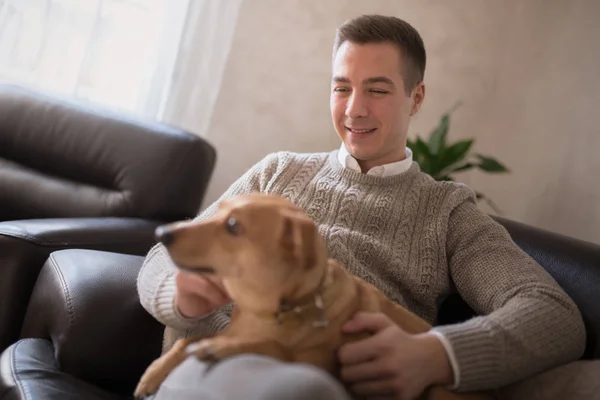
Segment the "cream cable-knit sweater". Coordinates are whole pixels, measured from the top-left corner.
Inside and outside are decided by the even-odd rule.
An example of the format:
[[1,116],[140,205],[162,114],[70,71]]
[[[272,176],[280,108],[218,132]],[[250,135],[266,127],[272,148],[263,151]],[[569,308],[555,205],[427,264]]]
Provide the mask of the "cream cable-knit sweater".
[[[460,324],[435,327],[451,343],[460,373],[459,391],[493,389],[581,357],[585,344],[585,329],[577,307],[545,270],[514,244],[505,229],[477,207],[473,191],[461,184],[435,181],[421,171],[415,162],[405,173],[380,178],[344,168],[336,161],[337,150],[330,153],[304,154],[281,152],[268,155],[237,180],[220,199],[197,217],[206,218],[214,212],[219,201],[232,195],[257,191],[282,195],[301,207],[317,222],[331,256],[353,273],[373,284],[393,300],[403,305],[431,323],[436,320],[437,300],[456,289],[480,316]],[[177,338],[196,334],[213,334],[225,327],[229,319],[230,305],[202,319],[191,320],[182,317],[173,304],[175,290],[174,275],[176,270],[162,245],[158,244],[148,253],[138,279],[138,289],[142,305],[156,318],[166,326],[164,350],[168,349]]]

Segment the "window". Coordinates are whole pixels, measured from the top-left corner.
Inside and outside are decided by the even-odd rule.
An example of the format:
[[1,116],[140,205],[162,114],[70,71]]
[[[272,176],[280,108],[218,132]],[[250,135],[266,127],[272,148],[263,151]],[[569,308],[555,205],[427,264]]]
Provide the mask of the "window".
[[0,0],[0,81],[17,83],[158,119],[161,115],[169,88],[189,5],[189,0]]

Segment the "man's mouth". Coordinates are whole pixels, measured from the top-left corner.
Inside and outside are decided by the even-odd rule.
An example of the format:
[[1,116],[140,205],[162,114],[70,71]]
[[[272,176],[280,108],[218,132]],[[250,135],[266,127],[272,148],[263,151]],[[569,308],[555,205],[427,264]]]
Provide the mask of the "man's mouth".
[[354,134],[368,134],[373,132],[378,128],[366,129],[356,129],[348,127],[345,127],[347,130]]

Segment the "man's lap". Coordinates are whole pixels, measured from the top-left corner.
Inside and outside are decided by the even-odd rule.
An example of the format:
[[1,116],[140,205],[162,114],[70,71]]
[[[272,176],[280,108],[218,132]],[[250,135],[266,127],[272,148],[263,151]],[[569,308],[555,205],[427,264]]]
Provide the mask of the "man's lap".
[[209,400],[258,399],[271,400],[284,398],[292,400],[315,399],[348,400],[349,398],[342,386],[329,375],[313,366],[302,364],[290,364],[282,363],[271,358],[255,355],[241,355],[222,361],[206,371],[206,365],[191,356],[170,374],[161,387],[154,400],[179,399]]
[[[268,357],[256,355],[241,355],[222,361],[207,371],[205,364],[192,357],[175,369],[162,385],[154,400],[176,399],[189,400],[199,400],[262,399],[267,400],[284,398],[288,400],[314,399],[349,400],[350,398],[340,384],[327,374],[313,366],[302,364],[285,364]],[[575,395],[583,399],[597,399],[600,388],[598,377],[600,373],[600,360],[574,362],[551,370],[504,388],[498,394],[501,400],[518,399],[560,399]]]

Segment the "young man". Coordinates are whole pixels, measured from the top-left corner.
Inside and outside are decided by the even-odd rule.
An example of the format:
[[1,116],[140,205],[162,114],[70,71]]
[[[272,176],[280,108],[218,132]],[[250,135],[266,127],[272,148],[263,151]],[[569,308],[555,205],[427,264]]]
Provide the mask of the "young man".
[[[421,172],[406,144],[409,123],[424,101],[425,89],[423,82],[426,57],[421,36],[407,23],[394,17],[362,16],[347,22],[337,30],[334,48],[330,106],[333,124],[342,142],[341,148],[330,153],[302,154],[283,152],[268,155],[237,180],[221,198],[253,191],[277,193],[299,205],[317,222],[332,258],[432,324],[437,316],[436,300],[456,289],[480,316],[460,324],[437,327],[423,335],[409,335],[382,315],[358,314],[343,328],[348,331],[373,331],[374,337],[343,347],[339,353],[344,379],[358,396],[413,399],[432,383],[446,385],[461,391],[494,389],[580,357],[584,348],[585,330],[577,307],[546,272],[513,243],[505,230],[477,207],[474,193],[462,184],[437,182]],[[263,357],[245,356],[225,362],[200,380],[201,363],[189,359],[165,383],[157,398],[181,397],[198,398],[199,391],[213,390],[214,398],[235,398],[227,381],[239,382],[244,398],[312,398],[317,392],[324,398],[346,398],[340,386],[319,372],[304,366],[285,366]],[[220,331],[228,322],[228,299],[222,289],[201,278],[176,271],[161,245],[155,246],[148,255],[139,276],[138,289],[143,306],[166,326],[165,350],[180,336]],[[197,218],[205,218],[214,212],[215,202]]]

